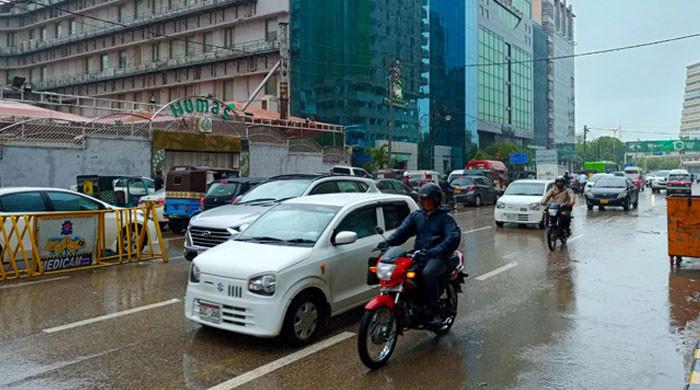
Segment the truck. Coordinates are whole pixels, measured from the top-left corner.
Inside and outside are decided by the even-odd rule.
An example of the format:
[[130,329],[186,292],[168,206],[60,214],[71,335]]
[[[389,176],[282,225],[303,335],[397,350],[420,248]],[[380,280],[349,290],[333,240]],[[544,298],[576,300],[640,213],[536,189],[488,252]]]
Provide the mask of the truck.
[[563,176],[567,169],[566,167],[561,165],[555,164],[537,164],[537,180],[553,180],[559,176]]

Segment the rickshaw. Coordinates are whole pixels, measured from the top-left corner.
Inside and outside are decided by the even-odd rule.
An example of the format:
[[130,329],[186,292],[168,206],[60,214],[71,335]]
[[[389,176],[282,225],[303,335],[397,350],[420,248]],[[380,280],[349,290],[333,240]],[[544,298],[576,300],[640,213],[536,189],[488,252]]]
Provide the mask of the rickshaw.
[[215,181],[239,176],[239,171],[231,169],[221,169],[205,167],[185,166],[175,166],[167,173],[165,189],[166,187],[165,214],[169,220],[168,225],[171,231],[179,234],[187,228],[190,218],[200,211],[201,200],[206,194],[209,184]]
[[145,177],[137,176],[111,176],[89,175],[81,175],[77,177],[77,191],[96,198],[110,204],[120,207],[133,207],[137,205],[141,197],[155,193],[155,185],[154,180]]

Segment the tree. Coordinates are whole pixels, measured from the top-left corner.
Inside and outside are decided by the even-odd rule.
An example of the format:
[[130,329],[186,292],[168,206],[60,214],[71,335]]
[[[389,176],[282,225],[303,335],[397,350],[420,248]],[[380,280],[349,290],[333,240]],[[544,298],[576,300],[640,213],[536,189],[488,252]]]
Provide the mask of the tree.
[[371,159],[371,160],[366,166],[370,171],[374,171],[378,169],[383,169],[393,165],[393,158],[389,155],[388,148],[388,144],[384,144],[377,148],[368,148],[368,153]]
[[579,141],[576,145],[576,155],[583,161],[612,161],[620,165],[624,164],[625,148],[625,144],[617,138],[607,136],[603,136],[593,140],[585,145]]

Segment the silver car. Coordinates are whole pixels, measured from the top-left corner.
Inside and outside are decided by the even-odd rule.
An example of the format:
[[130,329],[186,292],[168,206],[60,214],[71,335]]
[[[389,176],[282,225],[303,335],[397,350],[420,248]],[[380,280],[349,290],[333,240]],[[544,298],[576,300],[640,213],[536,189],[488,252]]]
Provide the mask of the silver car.
[[191,218],[185,237],[184,254],[186,259],[191,261],[199,254],[236,236],[246,226],[254,221],[271,207],[285,200],[310,195],[338,193],[375,193],[380,192],[372,180],[358,177],[346,176],[306,175],[285,175],[271,178],[255,187],[239,198],[235,204],[216,208],[199,213]]

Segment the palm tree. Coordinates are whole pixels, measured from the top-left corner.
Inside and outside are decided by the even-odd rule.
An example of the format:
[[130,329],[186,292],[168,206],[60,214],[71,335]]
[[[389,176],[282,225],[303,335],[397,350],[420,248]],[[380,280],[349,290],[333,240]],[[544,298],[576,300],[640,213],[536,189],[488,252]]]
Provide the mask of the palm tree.
[[368,152],[372,160],[373,164],[376,169],[383,169],[388,166],[392,165],[392,158],[388,152],[388,144],[384,144],[377,148],[369,148]]

